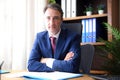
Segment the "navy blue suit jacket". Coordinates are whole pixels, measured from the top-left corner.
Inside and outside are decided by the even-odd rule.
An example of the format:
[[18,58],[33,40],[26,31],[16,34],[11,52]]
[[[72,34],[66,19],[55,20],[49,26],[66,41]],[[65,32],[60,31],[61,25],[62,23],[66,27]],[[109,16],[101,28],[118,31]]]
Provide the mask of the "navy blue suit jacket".
[[[55,52],[53,57],[52,54],[52,49],[48,33],[47,31],[41,32],[37,34],[33,47],[31,51],[31,52],[28,62],[28,70],[31,71],[43,72],[44,70],[44,72],[59,71],[68,72],[77,73],[79,72],[80,56],[81,52],[80,54],[80,45],[81,39],[80,35],[77,34],[73,32],[71,32],[66,29],[61,29],[61,31],[57,42]],[[40,63],[40,59],[43,57],[44,58],[53,58],[56,60],[53,63],[52,69],[45,65],[47,64],[43,63]],[[64,60],[65,57],[68,52],[69,52],[72,51],[74,52],[74,56],[71,60],[67,61]]]

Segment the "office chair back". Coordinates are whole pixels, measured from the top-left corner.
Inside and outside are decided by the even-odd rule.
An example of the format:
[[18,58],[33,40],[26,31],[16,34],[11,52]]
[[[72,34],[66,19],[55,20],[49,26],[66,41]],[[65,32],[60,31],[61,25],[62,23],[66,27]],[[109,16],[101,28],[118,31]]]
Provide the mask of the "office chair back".
[[[82,72],[88,74],[90,72],[93,59],[94,53],[94,46],[89,44],[85,44],[87,45],[82,45],[81,48],[81,59],[80,66],[80,70],[82,70]],[[79,34],[80,34],[82,40],[82,24],[80,22],[76,23],[64,23],[64,21],[61,25],[62,28],[65,28],[78,33]]]
[[63,22],[61,25],[62,28],[65,28],[71,31],[73,31],[81,35],[80,36],[81,38],[82,34],[82,24],[80,22],[72,23],[67,23]]
[[80,70],[82,70],[82,73],[89,74],[91,69],[91,67],[93,60],[95,50],[94,52],[94,46],[90,44],[84,44],[86,45],[81,45],[81,59],[80,66]]

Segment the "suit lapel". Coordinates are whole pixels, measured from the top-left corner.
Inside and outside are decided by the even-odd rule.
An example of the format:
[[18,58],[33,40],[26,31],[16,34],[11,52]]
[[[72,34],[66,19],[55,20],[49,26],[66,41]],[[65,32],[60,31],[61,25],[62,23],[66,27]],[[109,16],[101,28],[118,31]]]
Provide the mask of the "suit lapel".
[[44,43],[46,48],[45,54],[49,56],[47,57],[51,57],[52,59],[52,51],[51,44],[48,33],[47,34],[44,38],[45,43],[44,41]]
[[66,34],[63,32],[65,31],[61,29],[61,31],[57,42],[55,51],[54,56],[55,59],[58,59],[60,55],[63,51],[66,39],[65,41],[66,36],[65,38]]

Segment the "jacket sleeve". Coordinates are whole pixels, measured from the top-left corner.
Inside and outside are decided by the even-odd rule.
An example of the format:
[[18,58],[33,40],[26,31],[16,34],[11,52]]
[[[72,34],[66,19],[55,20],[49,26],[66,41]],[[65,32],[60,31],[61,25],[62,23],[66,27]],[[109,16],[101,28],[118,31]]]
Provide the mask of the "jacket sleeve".
[[79,72],[80,58],[80,53],[81,55],[80,50],[80,43],[81,39],[80,41],[80,36],[76,35],[78,36],[72,37],[71,39],[67,38],[70,40],[66,40],[68,41],[64,44],[66,44],[64,48],[66,49],[64,50],[69,49],[68,51],[70,51],[74,52],[74,57],[68,61],[62,60],[55,60],[53,63],[53,69],[57,71],[70,72],[74,73],[78,73]]
[[40,60],[42,58],[41,49],[40,49],[38,37],[36,35],[36,38],[33,45],[31,52],[29,57],[27,66],[28,70],[29,71],[42,72],[49,72],[53,71],[51,68],[47,67],[45,63],[41,63]]

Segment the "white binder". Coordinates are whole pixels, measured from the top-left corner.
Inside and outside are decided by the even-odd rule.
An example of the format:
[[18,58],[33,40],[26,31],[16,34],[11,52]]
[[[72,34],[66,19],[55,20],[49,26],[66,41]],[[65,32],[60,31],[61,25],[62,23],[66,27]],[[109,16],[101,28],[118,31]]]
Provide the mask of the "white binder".
[[71,7],[72,5],[71,16],[72,17],[76,17],[77,16],[76,11],[77,7],[77,3],[76,2],[78,1],[74,0],[71,0],[71,5],[72,3]]
[[66,4],[67,6],[66,0],[61,0],[61,7],[63,11],[63,18],[66,18]]

